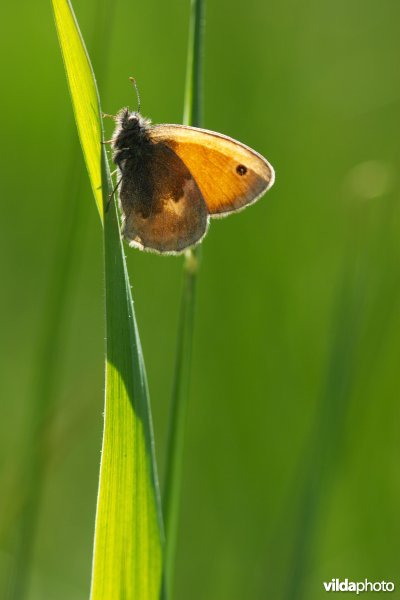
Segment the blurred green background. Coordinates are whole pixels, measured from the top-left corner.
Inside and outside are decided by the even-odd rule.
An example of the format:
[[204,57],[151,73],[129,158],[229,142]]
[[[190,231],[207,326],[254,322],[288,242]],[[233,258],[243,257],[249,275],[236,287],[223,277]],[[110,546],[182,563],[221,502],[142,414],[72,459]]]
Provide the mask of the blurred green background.
[[[335,578],[395,582],[399,598],[400,479],[399,474],[400,326],[399,81],[398,72],[400,3],[391,0],[317,1],[209,1],[206,13],[204,126],[237,138],[267,156],[278,172],[275,188],[257,204],[242,214],[212,223],[203,247],[198,294],[177,573],[177,600],[316,599],[325,597],[322,582]],[[0,573],[3,583],[9,569],[19,510],[29,476],[21,470],[35,416],[35,407],[46,385],[52,401],[51,425],[43,453],[47,462],[27,600],[88,599],[103,410],[104,308],[101,228],[80,150],[50,4],[23,1],[2,6],[3,22],[11,24],[0,40],[2,46],[3,208],[1,221],[2,313],[0,456]],[[123,105],[137,106],[128,76],[136,76],[142,97],[142,112],[156,123],[181,121],[186,57],[189,2],[77,0],[73,3],[99,81],[103,110],[113,114]],[[129,269],[150,384],[159,468],[162,479],[183,259],[153,256],[127,249]],[[44,384],[39,375],[44,362],[49,373]],[[47,354],[46,334],[54,341]]]

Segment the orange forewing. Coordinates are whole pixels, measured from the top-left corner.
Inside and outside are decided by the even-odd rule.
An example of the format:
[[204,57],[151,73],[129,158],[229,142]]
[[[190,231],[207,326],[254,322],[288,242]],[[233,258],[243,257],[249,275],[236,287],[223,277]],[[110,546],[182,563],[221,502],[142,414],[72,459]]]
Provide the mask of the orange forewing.
[[220,215],[241,209],[254,202],[264,194],[272,185],[274,181],[274,172],[272,167],[265,158],[250,148],[226,136],[207,130],[179,125],[157,125],[150,128],[150,137],[155,142],[162,142],[172,149],[177,156],[185,163],[200,189],[210,215]]

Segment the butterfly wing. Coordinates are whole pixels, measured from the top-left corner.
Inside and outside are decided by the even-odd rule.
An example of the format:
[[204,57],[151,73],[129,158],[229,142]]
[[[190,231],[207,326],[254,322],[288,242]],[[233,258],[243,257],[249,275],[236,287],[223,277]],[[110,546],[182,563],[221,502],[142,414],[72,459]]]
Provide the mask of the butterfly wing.
[[211,216],[222,216],[233,211],[239,210],[253,203],[263,195],[274,183],[274,170],[265,158],[250,148],[231,138],[214,132],[202,129],[180,125],[154,125],[150,131],[151,139],[155,142],[161,142],[167,145],[185,164],[190,171],[198,185]]
[[206,233],[209,218],[207,208],[197,184],[184,162],[164,143],[160,142],[149,147],[134,159],[126,159],[121,166],[122,181],[119,195],[122,213],[122,233],[132,247],[163,253],[177,254],[199,241]]

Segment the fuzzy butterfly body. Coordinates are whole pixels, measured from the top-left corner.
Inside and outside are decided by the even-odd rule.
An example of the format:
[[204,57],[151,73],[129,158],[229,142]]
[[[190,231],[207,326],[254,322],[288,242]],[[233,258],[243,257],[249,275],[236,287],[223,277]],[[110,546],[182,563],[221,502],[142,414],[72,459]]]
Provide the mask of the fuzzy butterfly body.
[[207,130],[179,125],[153,125],[138,113],[124,108],[115,117],[117,124],[112,138],[113,160],[119,171],[119,196],[122,215],[122,233],[130,245],[145,250],[168,254],[178,254],[201,241],[207,231],[210,217],[222,216],[244,208],[259,199],[274,183],[274,170],[267,160],[250,148],[226,136]]

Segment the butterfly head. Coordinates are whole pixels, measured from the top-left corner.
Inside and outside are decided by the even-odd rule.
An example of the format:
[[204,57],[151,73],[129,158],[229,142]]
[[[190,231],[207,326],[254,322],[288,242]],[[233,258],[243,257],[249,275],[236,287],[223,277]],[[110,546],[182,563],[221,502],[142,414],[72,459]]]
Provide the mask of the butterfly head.
[[116,116],[116,121],[121,130],[132,133],[136,133],[140,134],[141,131],[145,132],[152,121],[142,116],[139,112],[131,111],[127,108],[122,108]]
[[147,146],[148,142],[148,131],[151,121],[145,118],[138,112],[131,111],[127,108],[123,108],[117,114],[115,118],[116,126],[112,139],[113,157],[114,162],[120,167],[126,159],[132,158],[136,158],[142,154]]

